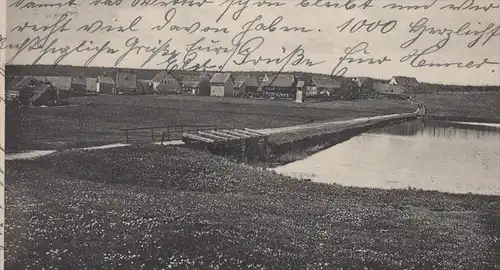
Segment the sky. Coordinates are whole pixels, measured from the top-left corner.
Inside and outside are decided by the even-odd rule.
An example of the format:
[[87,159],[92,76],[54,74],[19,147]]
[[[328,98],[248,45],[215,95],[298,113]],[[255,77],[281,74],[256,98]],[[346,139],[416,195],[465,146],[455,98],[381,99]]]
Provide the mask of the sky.
[[[471,49],[466,45],[477,36],[451,36],[449,42],[438,52],[424,56],[427,63],[482,62],[486,57],[492,62],[500,62],[500,8],[483,11],[465,11],[441,10],[440,7],[450,4],[459,5],[468,0],[439,0],[428,10],[423,9],[407,11],[383,9],[382,7],[393,2],[388,0],[372,0],[374,8],[353,10],[311,7],[297,7],[298,0],[282,1],[285,6],[261,8],[250,5],[235,22],[230,16],[238,9],[233,6],[217,24],[216,19],[228,5],[222,0],[217,0],[212,4],[206,4],[202,7],[187,7],[175,6],[177,12],[170,23],[183,26],[198,21],[205,26],[228,28],[229,34],[196,32],[191,34],[164,29],[160,31],[152,31],[151,27],[164,23],[164,15],[171,7],[130,7],[131,0],[123,0],[119,7],[89,6],[90,1],[76,0],[77,6],[68,8],[40,8],[34,9],[9,7],[7,11],[7,30],[26,23],[40,26],[53,24],[55,19],[62,14],[68,14],[72,20],[68,26],[73,30],[52,35],[51,38],[57,38],[59,46],[75,47],[86,39],[100,45],[109,40],[112,47],[121,51],[115,55],[100,54],[91,64],[95,66],[113,66],[118,56],[127,50],[124,42],[133,37],[139,37],[142,45],[153,46],[172,37],[171,47],[184,52],[187,45],[203,37],[209,40],[217,40],[226,47],[231,47],[231,39],[242,29],[242,25],[260,15],[267,26],[278,15],[284,18],[277,27],[286,26],[306,27],[314,30],[307,33],[282,32],[278,29],[272,33],[264,31],[252,31],[247,34],[247,39],[261,35],[265,40],[263,44],[252,56],[281,57],[300,45],[304,48],[304,55],[312,61],[323,63],[310,67],[304,65],[294,66],[288,65],[284,70],[305,71],[329,74],[345,53],[345,49],[366,41],[369,45],[366,55],[357,54],[356,58],[360,56],[377,59],[387,57],[392,60],[383,64],[341,64],[349,69],[345,76],[367,76],[381,78],[389,78],[395,75],[416,77],[419,81],[455,84],[481,84],[500,85],[500,65],[485,65],[481,68],[435,67],[411,67],[408,62],[401,63],[399,59],[415,50],[424,50],[437,43],[443,36],[425,34],[410,47],[405,49],[400,48],[400,44],[416,35],[409,32],[409,25],[423,18],[428,18],[427,26],[437,29],[458,29],[465,23],[470,22],[469,28],[480,30],[493,23],[492,29],[498,28],[497,35],[482,46],[485,36]],[[383,36],[378,28],[370,33],[362,29],[354,33],[339,32],[337,27],[353,17],[355,22],[365,19],[369,22],[396,20],[396,24],[393,30]],[[81,26],[100,19],[106,24],[128,24],[138,16],[143,16],[135,32],[98,32],[93,34],[74,31]],[[224,70],[279,70],[282,65],[266,64],[237,66],[230,61]],[[120,63],[119,67],[139,68],[149,54],[130,54]],[[72,53],[59,64],[82,66],[93,53]],[[16,44],[39,34],[25,29],[24,32],[7,32],[7,43]],[[41,51],[19,53],[13,64],[32,64]],[[199,56],[199,60],[210,59],[219,66],[229,56],[204,53]],[[500,5],[500,0],[475,0],[474,6]],[[400,5],[431,4],[430,0],[396,1]],[[40,64],[53,64],[58,55],[47,54],[41,59]],[[155,69],[164,68],[159,57],[144,67]],[[57,3],[57,0],[47,0],[39,3]],[[361,4],[366,0],[350,0],[354,3]],[[349,0],[331,0],[343,4]],[[13,57],[13,50],[8,50],[8,57]],[[16,1],[8,0],[6,5],[10,5]]]

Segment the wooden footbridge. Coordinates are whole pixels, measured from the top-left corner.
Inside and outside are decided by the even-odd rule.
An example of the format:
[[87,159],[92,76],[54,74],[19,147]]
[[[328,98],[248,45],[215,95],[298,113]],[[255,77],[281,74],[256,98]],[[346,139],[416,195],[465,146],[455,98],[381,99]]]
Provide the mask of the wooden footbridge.
[[184,125],[180,126],[159,126],[149,127],[129,128],[121,130],[125,133],[125,144],[139,143],[168,144],[174,142],[182,143],[189,147],[205,149],[217,154],[247,157],[256,157],[262,159],[267,157],[267,147],[270,134],[246,128],[239,129],[235,128],[218,128],[213,126],[203,125]]
[[192,132],[186,132],[182,134],[182,140],[186,143],[195,143],[216,144],[220,144],[239,143],[244,142],[250,140],[266,141],[270,135],[270,134],[260,132],[250,129],[246,128],[244,129],[219,129],[207,130]]
[[245,128],[243,129],[216,129],[191,132],[186,132],[182,134],[182,140],[186,145],[198,148],[206,149],[214,153],[226,156],[236,156],[248,160],[248,158],[256,158],[260,160],[267,160],[268,150],[267,145],[270,134],[265,133],[250,129]]

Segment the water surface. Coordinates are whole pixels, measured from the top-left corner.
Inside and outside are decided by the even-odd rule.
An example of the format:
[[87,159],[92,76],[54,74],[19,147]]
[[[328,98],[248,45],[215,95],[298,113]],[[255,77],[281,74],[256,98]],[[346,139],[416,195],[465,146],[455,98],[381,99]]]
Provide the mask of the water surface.
[[500,127],[487,125],[425,120],[415,120],[370,131],[299,161],[275,168],[276,172],[300,178],[308,178],[316,182],[333,183],[349,186],[395,189],[412,187],[421,189],[457,193],[469,193],[500,195]]

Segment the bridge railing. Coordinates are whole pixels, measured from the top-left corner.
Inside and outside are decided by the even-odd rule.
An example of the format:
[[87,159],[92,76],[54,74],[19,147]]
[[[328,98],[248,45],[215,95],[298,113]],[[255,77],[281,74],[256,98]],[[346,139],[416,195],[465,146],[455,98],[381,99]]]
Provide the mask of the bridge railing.
[[161,142],[162,144],[166,141],[177,140],[181,140],[183,132],[193,132],[203,130],[211,129],[215,129],[215,126],[211,125],[170,125],[166,126],[159,126],[145,127],[133,128],[121,129],[125,134],[125,139],[127,144],[132,143],[139,143],[137,142],[146,143],[144,142],[154,143]]

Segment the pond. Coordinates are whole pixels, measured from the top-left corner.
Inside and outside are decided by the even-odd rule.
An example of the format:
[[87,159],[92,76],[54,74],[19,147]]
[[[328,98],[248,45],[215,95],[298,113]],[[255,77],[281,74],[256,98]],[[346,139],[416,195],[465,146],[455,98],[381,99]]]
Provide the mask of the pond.
[[454,193],[469,193],[495,195],[500,195],[500,125],[475,123],[437,121],[425,119],[420,119],[385,127],[362,134],[342,143],[317,153],[307,158],[273,169],[279,173],[295,177],[310,179],[315,182],[332,183],[349,186],[391,189],[402,189],[413,188]]

